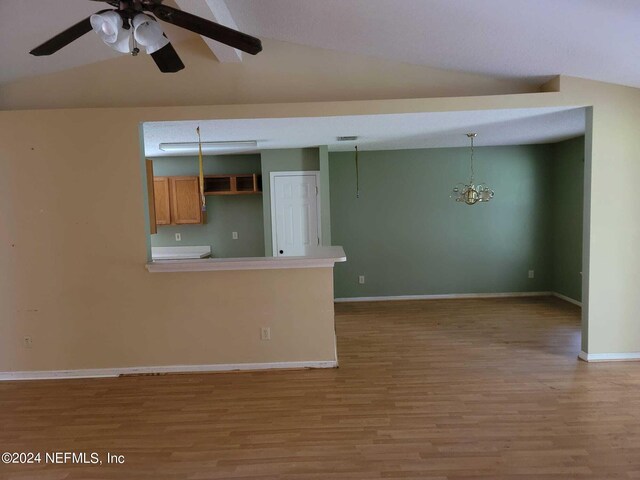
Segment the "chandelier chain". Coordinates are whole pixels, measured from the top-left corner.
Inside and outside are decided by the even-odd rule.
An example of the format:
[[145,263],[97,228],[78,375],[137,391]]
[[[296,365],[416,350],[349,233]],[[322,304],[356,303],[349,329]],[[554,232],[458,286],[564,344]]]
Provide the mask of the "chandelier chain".
[[471,150],[470,171],[470,182],[472,186],[474,182],[474,136],[470,136],[471,142]]

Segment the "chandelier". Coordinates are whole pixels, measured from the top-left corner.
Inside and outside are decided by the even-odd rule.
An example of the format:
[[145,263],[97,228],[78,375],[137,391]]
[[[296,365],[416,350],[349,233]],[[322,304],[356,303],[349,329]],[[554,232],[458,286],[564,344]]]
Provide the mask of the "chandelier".
[[450,198],[454,198],[456,202],[463,202],[470,206],[480,202],[489,202],[494,196],[494,191],[485,184],[474,185],[474,138],[478,135],[475,133],[468,133],[467,136],[470,140],[471,144],[470,151],[470,179],[468,184],[459,183],[454,187]]

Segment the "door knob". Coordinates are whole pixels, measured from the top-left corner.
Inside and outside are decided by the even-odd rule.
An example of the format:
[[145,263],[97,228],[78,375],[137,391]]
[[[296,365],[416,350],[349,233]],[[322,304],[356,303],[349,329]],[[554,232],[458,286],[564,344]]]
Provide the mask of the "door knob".
[[279,254],[283,254],[284,253],[283,250],[279,250]]

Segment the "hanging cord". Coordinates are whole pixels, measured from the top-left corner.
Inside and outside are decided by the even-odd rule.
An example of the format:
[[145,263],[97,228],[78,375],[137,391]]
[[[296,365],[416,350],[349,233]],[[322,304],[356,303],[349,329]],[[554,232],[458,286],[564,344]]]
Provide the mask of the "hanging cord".
[[199,185],[201,205],[201,211],[204,212],[206,211],[206,199],[204,193],[204,184],[203,165],[202,146],[200,133],[200,129],[199,125],[196,130],[198,136],[199,158]]
[[470,172],[470,184],[473,185],[474,181],[474,142],[475,134],[468,134],[469,137],[471,141],[471,151]]
[[358,153],[358,148],[359,147],[355,146],[355,158],[356,178],[356,198],[359,198],[360,191],[359,190],[359,174]]

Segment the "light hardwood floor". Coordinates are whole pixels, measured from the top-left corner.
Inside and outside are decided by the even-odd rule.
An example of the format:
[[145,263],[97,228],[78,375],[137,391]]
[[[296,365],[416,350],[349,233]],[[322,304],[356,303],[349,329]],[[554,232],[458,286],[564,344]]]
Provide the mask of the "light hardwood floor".
[[125,455],[125,465],[0,466],[0,478],[7,479],[274,479],[363,479],[392,478],[434,480],[511,479],[640,479],[640,363],[587,364],[576,359],[579,349],[579,309],[553,298],[496,299],[337,304],[336,315],[340,369],[325,370],[153,376],[107,379],[0,383],[0,451],[56,451],[111,452]]

